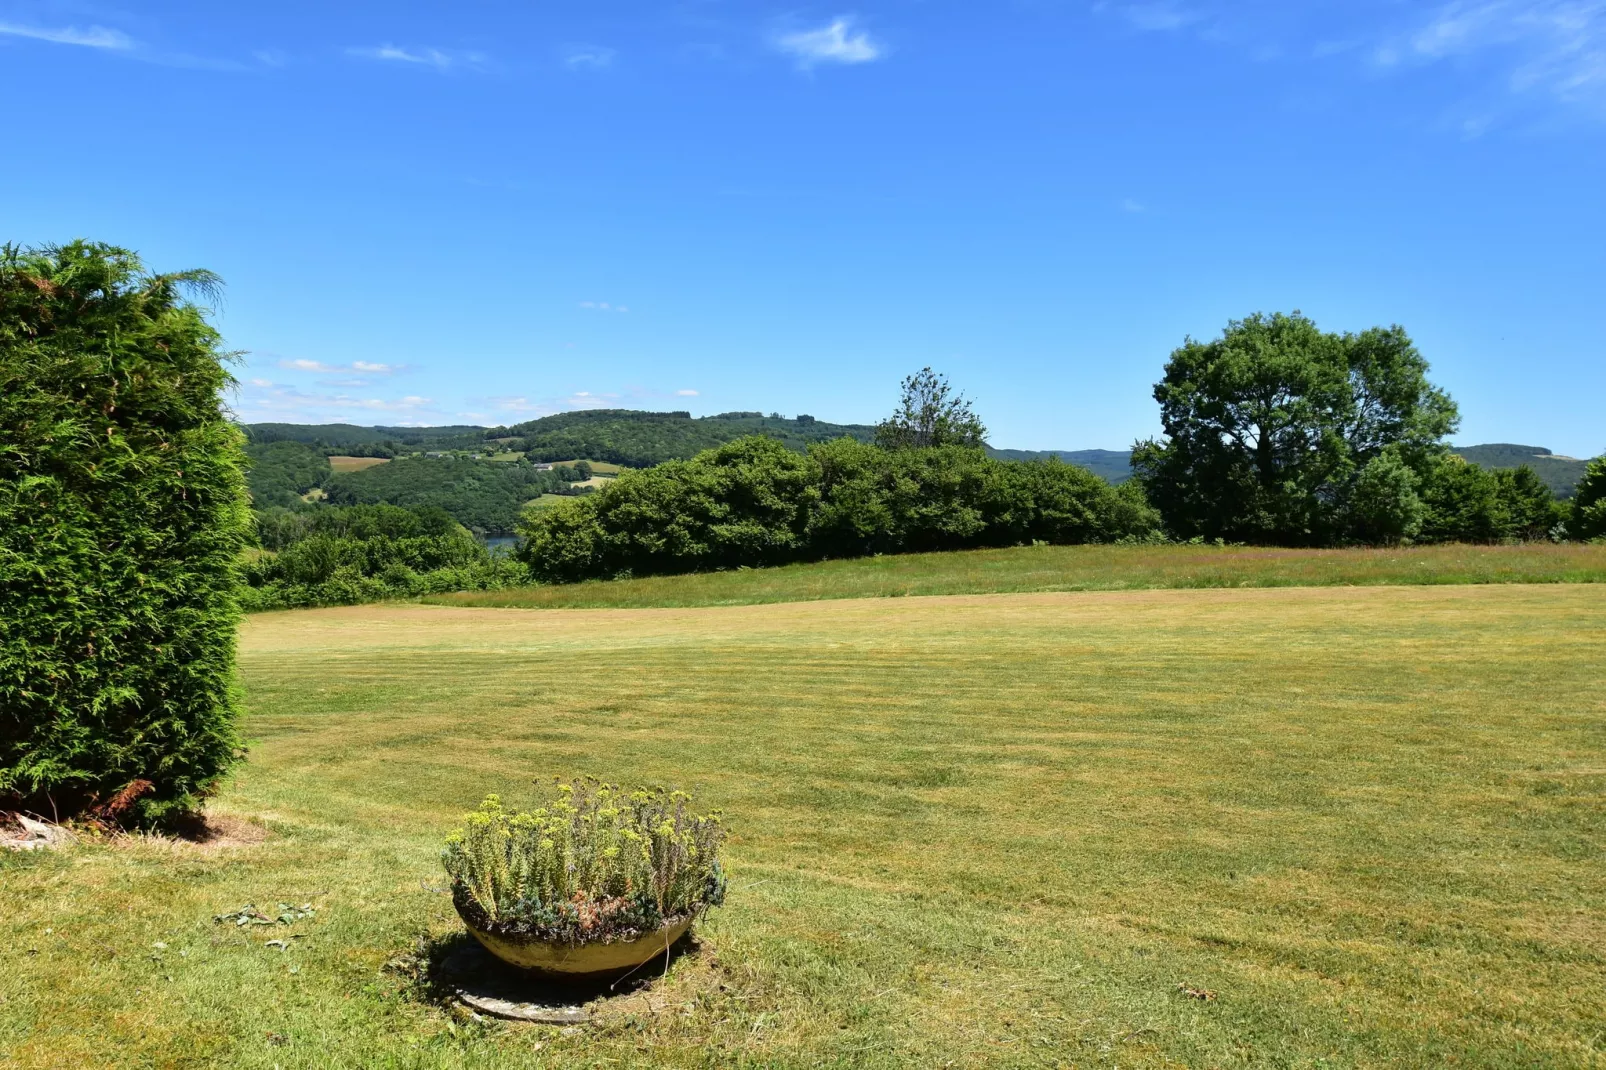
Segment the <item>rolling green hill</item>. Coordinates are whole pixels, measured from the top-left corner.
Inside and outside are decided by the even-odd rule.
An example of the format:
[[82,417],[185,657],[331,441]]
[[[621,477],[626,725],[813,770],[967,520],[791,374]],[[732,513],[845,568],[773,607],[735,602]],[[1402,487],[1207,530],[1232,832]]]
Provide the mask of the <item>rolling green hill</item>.
[[1033,451],[989,448],[990,455],[1002,460],[1045,460],[1052,458],[1084,467],[1113,484],[1120,484],[1131,477],[1130,462],[1131,452],[1098,449]]
[[[297,443],[325,455],[394,456],[451,451],[496,453],[519,452],[530,462],[556,462],[579,458],[639,468],[684,458],[748,435],[765,435],[796,449],[846,436],[863,441],[873,439],[874,427],[862,424],[834,424],[804,414],[790,418],[751,410],[694,418],[687,412],[651,412],[617,409],[600,409],[557,414],[505,427],[452,426],[434,427],[363,427],[346,424],[306,425],[278,423],[250,424],[245,427],[260,467],[253,480],[276,500],[284,496],[287,485],[306,481],[299,471],[294,479],[269,471],[274,459],[290,460],[291,446],[270,454],[266,447],[276,443]],[[1494,469],[1530,464],[1556,495],[1569,498],[1587,462],[1555,455],[1544,447],[1499,443],[1456,447],[1456,452],[1467,460]],[[989,455],[1006,460],[1034,460],[1052,457],[1087,468],[1113,484],[1130,478],[1130,450],[1029,450],[988,448]]]
[[580,457],[634,467],[649,467],[667,460],[687,459],[703,451],[749,435],[765,435],[801,451],[810,443],[846,437],[869,441],[875,428],[865,425],[837,425],[803,415],[791,419],[757,412],[733,412],[695,419],[685,412],[652,413],[627,410],[590,410],[550,416],[507,428],[505,435],[520,437],[530,460],[551,461]]
[[567,492],[568,483],[550,471],[540,471],[527,462],[501,463],[454,457],[409,456],[376,467],[332,475],[323,484],[331,505],[386,504],[407,507],[438,506],[466,527],[494,536],[512,535],[524,503],[545,493]]
[[1534,470],[1554,493],[1563,498],[1571,497],[1588,464],[1586,460],[1556,456],[1549,449],[1542,447],[1502,443],[1455,447],[1455,452],[1468,461],[1489,468],[1499,469],[1516,468],[1526,464]]

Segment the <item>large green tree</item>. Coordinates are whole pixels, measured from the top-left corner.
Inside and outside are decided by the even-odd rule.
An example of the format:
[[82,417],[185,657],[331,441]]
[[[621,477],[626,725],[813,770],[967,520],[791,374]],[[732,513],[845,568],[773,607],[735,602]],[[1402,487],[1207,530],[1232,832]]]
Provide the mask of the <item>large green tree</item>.
[[218,283],[209,273],[149,274],[132,253],[105,245],[77,242],[56,248],[0,250],[0,798],[43,810],[109,803],[124,816],[152,822],[195,806],[237,757],[233,676],[239,559],[249,525],[239,432],[225,416],[220,394],[231,383],[218,335],[186,293],[210,293]]
[[[1289,545],[1324,544],[1374,533],[1385,540],[1402,537],[1412,525],[1414,508],[1405,493],[1436,461],[1458,417],[1452,400],[1427,380],[1428,365],[1401,327],[1375,328],[1356,334],[1322,332],[1309,318],[1297,313],[1254,316],[1230,323],[1221,337],[1207,343],[1189,339],[1173,352],[1153,395],[1160,404],[1164,437],[1136,445],[1133,466],[1173,535]],[[1388,449],[1392,458],[1364,484],[1363,516],[1353,515],[1352,502],[1362,472]],[[1395,461],[1413,474],[1409,482],[1391,470]],[[1382,515],[1384,491],[1396,498]]]

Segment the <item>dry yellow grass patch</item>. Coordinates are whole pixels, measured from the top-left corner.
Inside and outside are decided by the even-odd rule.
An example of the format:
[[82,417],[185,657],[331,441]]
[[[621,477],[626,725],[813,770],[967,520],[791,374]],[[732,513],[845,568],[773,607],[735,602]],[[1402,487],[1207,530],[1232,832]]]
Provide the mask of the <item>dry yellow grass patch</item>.
[[383,464],[388,463],[389,458],[340,456],[330,456],[328,459],[333,470],[336,474],[360,471]]

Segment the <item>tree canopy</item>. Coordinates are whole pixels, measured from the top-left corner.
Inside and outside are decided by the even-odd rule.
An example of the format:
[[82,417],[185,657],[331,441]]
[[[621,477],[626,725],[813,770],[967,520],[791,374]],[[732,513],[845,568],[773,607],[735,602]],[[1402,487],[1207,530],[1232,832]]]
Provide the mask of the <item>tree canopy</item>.
[[1578,486],[1572,505],[1569,533],[1578,539],[1595,539],[1606,538],[1606,455],[1589,462],[1584,475]]
[[945,377],[934,372],[929,366],[903,380],[898,408],[876,427],[875,443],[885,449],[917,449],[950,446],[980,448],[985,444],[986,428],[964,395],[953,391]]
[[[1326,544],[1371,529],[1399,532],[1410,527],[1413,507],[1405,493],[1424,480],[1446,449],[1442,439],[1456,427],[1457,409],[1449,397],[1427,380],[1428,365],[1401,327],[1375,328],[1357,334],[1321,332],[1312,320],[1298,314],[1255,315],[1229,324],[1222,337],[1205,343],[1189,339],[1173,352],[1153,395],[1160,404],[1164,439],[1138,443],[1132,465],[1173,535],[1292,545]],[[1377,511],[1385,485],[1396,498],[1386,523]],[[1388,451],[1390,459],[1362,485],[1360,475]],[[1364,486],[1362,503],[1354,496]]]

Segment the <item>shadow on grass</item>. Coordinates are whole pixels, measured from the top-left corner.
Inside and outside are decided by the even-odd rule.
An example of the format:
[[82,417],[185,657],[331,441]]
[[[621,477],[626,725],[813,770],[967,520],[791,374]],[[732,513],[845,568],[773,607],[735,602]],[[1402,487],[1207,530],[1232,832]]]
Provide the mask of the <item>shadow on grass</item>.
[[666,950],[627,973],[611,978],[574,980],[552,980],[509,965],[494,956],[464,930],[447,935],[422,939],[412,961],[415,996],[421,1000],[448,1006],[465,994],[477,998],[541,1007],[579,1007],[599,1000],[627,997],[651,988],[683,957],[699,955],[703,947],[690,930]]

